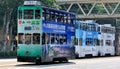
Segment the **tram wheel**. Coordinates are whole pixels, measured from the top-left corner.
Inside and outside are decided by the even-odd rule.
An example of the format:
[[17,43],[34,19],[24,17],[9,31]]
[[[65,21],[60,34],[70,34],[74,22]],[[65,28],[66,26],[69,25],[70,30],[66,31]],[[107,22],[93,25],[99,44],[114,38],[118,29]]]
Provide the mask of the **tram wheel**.
[[69,59],[65,58],[62,60],[66,63],[69,61],[67,60]]
[[36,59],[35,63],[36,65],[40,65],[41,63],[41,59]]
[[66,59],[65,61],[67,64],[68,60],[68,59]]
[[35,62],[36,65],[40,65],[42,63],[38,61]]

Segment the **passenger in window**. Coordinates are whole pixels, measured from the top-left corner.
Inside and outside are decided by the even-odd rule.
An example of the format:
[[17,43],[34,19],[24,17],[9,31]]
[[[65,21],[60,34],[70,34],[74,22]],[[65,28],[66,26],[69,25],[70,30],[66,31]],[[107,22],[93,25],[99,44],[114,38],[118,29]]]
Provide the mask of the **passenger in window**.
[[28,19],[32,19],[34,17],[32,15],[28,15]]
[[22,44],[24,39],[23,40],[23,35],[19,35],[19,40],[18,40],[20,44]]
[[55,37],[54,44],[58,44],[58,42],[57,37],[56,39]]
[[54,15],[52,13],[51,17],[51,21],[54,21]]
[[59,18],[60,23],[61,22],[63,22],[63,17],[61,15]]
[[27,35],[29,34],[25,35],[25,40],[26,38],[25,44],[31,44],[31,35]]
[[39,16],[38,14],[37,19],[40,19],[40,15]]
[[66,39],[63,39],[63,44],[66,44]]
[[39,44],[40,43],[40,39],[39,35],[34,35],[33,38],[33,44]]
[[31,40],[29,39],[27,40],[26,40],[25,44],[31,44]]
[[57,16],[57,22],[60,22],[60,18],[61,17]]

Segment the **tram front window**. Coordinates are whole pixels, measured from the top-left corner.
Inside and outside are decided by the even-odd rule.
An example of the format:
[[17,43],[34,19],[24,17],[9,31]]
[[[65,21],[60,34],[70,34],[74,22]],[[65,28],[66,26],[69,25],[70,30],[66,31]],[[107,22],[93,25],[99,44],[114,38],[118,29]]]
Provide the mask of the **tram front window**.
[[31,44],[31,34],[25,34],[25,44]]
[[34,15],[33,11],[34,10],[24,10],[24,19],[33,19],[33,13]]
[[23,44],[24,42],[24,34],[23,33],[19,33],[18,36],[18,44]]

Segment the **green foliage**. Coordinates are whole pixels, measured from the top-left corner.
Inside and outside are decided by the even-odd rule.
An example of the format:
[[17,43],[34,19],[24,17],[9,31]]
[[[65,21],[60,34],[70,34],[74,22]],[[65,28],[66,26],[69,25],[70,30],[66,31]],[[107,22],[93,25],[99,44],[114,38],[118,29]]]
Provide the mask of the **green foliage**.
[[54,7],[56,2],[56,0],[39,0],[42,4],[43,6],[50,7]]

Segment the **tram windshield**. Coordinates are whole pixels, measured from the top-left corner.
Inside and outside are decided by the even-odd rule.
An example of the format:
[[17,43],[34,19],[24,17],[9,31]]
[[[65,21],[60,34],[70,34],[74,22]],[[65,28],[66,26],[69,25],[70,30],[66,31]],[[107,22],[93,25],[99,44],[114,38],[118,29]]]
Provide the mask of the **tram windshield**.
[[39,33],[27,34],[19,33],[18,36],[18,44],[28,44],[26,45],[31,44],[40,44],[40,34]]
[[42,12],[38,9],[34,10],[20,10],[18,11],[19,15],[18,14],[18,19],[40,19],[41,18],[41,14],[39,13]]
[[33,14],[34,16],[33,11],[33,10],[24,10],[24,19],[33,19]]

